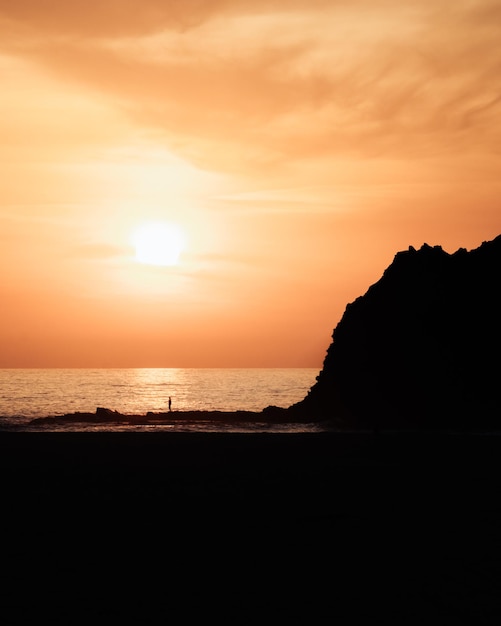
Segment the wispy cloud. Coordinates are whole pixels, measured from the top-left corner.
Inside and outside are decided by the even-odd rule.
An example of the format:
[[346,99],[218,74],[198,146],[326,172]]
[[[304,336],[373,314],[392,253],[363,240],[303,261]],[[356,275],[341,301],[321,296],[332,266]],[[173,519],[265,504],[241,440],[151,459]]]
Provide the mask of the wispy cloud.
[[0,0],[5,50],[43,64],[56,74],[107,97],[136,123],[178,153],[207,168],[247,172],[317,159],[372,157],[412,158],[433,156],[459,150],[497,152],[501,144],[500,85],[501,49],[498,44],[500,5],[489,0],[468,3],[418,1],[403,3],[389,0],[344,2],[187,1],[166,3],[155,0],[128,3],[126,12],[121,3],[107,1],[80,3]]
[[85,243],[73,247],[66,253],[70,256],[91,260],[109,260],[133,256],[134,252],[133,247],[121,246],[116,246],[104,243]]

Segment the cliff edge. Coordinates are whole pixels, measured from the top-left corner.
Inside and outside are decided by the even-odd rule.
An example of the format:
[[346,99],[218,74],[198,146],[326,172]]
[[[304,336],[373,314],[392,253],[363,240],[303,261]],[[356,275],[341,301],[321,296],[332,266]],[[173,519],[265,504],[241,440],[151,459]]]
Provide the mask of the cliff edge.
[[379,281],[347,307],[333,334],[320,375],[304,400],[290,407],[291,414],[331,420],[342,427],[367,428],[500,428],[501,417],[501,235],[471,251],[461,248],[451,255],[438,246],[423,245],[419,250],[412,248],[398,253]]

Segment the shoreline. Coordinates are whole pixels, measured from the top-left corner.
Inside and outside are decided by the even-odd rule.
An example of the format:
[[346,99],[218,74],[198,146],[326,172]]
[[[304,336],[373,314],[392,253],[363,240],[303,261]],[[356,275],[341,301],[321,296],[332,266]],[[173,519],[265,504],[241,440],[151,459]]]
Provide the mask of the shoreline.
[[191,421],[239,422],[244,421],[258,421],[257,417],[261,416],[261,421],[265,421],[262,412],[258,412],[242,410],[236,411],[203,410],[156,412],[149,411],[143,415],[135,414],[125,414],[106,408],[98,407],[94,413],[78,412],[59,415],[34,418],[29,422],[30,425],[83,423],[100,424],[129,424],[133,425],[162,424],[168,424],[172,422]]
[[144,414],[125,414],[108,408],[98,407],[94,413],[86,412],[77,412],[31,418],[25,425],[29,427],[85,425],[104,426],[166,426],[178,424],[203,424],[208,423],[225,425],[254,424],[274,426],[288,424],[321,425],[323,421],[315,419],[306,419],[281,407],[269,406],[261,411],[239,410],[232,411],[214,410],[177,410],[165,412],[157,412],[149,411]]
[[[236,462],[257,463],[279,460],[294,462],[295,455],[314,466],[326,462],[333,467],[343,463],[368,465],[375,463],[427,466],[454,463],[456,469],[478,466],[501,464],[501,434],[478,431],[383,431],[376,433],[366,430],[338,430],[285,432],[273,431],[240,432],[224,431],[174,431],[159,430],[137,431],[132,430],[42,431],[5,430],[0,432],[0,467],[7,469],[11,463],[26,467],[44,462],[49,465],[58,458],[56,453],[61,452],[70,465],[75,461],[70,451],[84,451],[86,464],[91,465],[96,457],[88,451],[106,452],[109,456],[107,461],[111,468],[115,458],[132,450],[136,461],[153,452],[158,455],[157,463],[174,463],[180,458],[198,463],[208,459],[213,463],[219,452],[233,450]],[[155,463],[155,458],[146,456],[143,461]],[[238,451],[244,451],[249,457],[238,457]],[[231,459],[224,457],[225,464]]]

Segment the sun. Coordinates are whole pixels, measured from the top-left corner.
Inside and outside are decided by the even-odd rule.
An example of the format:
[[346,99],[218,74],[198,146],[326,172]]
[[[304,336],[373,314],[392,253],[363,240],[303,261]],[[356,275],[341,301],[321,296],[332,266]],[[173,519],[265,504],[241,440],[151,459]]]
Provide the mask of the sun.
[[135,250],[135,260],[140,263],[161,266],[174,266],[178,264],[181,253],[185,246],[185,237],[183,232],[179,226],[173,223],[161,222],[149,222],[142,225],[133,233],[132,240]]

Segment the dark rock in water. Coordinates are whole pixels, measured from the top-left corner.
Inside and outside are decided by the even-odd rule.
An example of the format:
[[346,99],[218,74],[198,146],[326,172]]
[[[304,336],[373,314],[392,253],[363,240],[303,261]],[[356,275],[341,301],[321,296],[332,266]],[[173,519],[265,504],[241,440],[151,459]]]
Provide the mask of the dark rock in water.
[[105,421],[109,420],[113,418],[120,417],[120,413],[114,410],[108,408],[102,407],[98,407],[97,406],[95,416],[96,414],[96,418],[101,419]]
[[469,252],[462,248],[450,255],[439,246],[424,245],[418,250],[412,249],[398,253],[379,281],[347,307],[343,316],[336,328],[321,371],[307,397],[289,409],[292,413],[332,420],[345,427],[382,428],[492,428],[500,425],[501,340],[501,235]]

